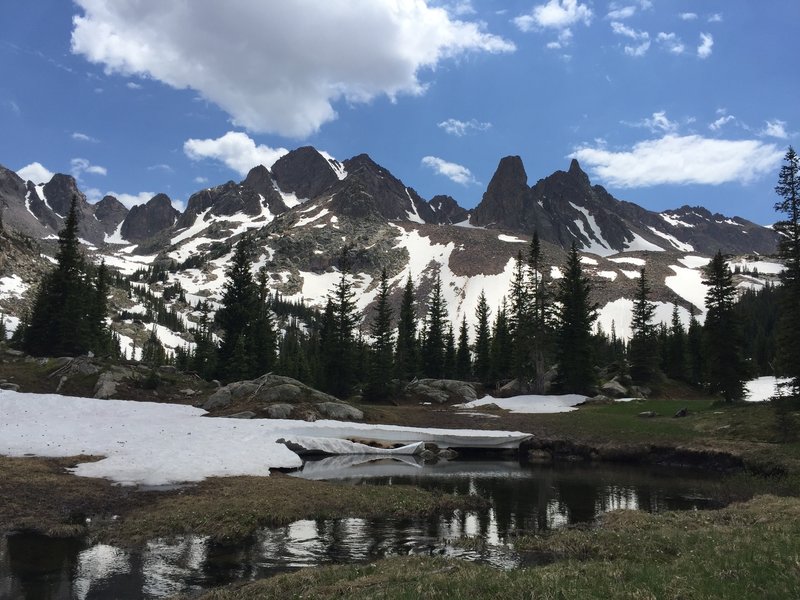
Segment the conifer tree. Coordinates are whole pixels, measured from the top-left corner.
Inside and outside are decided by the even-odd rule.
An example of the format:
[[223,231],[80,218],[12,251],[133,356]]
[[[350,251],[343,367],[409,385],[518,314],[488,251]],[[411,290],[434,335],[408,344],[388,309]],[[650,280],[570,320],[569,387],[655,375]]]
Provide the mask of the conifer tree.
[[694,306],[690,306],[690,321],[687,334],[687,345],[689,368],[688,382],[695,386],[699,385],[704,381],[705,373],[704,338],[703,329],[696,317]]
[[437,271],[433,286],[428,298],[428,312],[426,320],[425,337],[425,342],[422,348],[423,362],[423,372],[427,377],[438,378],[444,377],[445,367],[445,349],[446,344],[445,331],[448,315],[442,291],[441,276]]
[[444,377],[447,379],[454,379],[456,370],[456,349],[455,338],[452,326],[449,322],[445,337],[445,347],[444,370]]
[[141,362],[152,368],[156,368],[166,363],[166,352],[156,332],[156,327],[154,324],[149,335],[142,347],[142,351]]
[[521,383],[527,384],[533,375],[532,352],[532,344],[534,337],[533,309],[530,288],[527,281],[525,265],[521,250],[517,256],[510,289],[510,301],[508,309],[508,322],[511,334],[513,347],[512,358],[512,368],[513,376]]
[[105,315],[100,316],[98,311],[104,307],[105,289],[98,293],[96,280],[89,273],[79,248],[78,229],[77,196],[73,196],[69,211],[59,235],[59,249],[56,255],[56,265],[54,270],[44,276],[35,298],[28,322],[21,333],[25,350],[33,355],[78,355],[91,351],[96,353],[108,350],[110,337],[105,324]]
[[503,298],[501,305],[496,316],[493,328],[491,343],[491,380],[496,383],[502,382],[511,378],[513,366],[513,340],[508,321],[508,311],[506,299]]
[[636,383],[645,383],[651,381],[657,372],[659,360],[657,330],[652,321],[655,314],[655,305],[649,301],[651,290],[646,274],[645,268],[641,268],[632,314],[632,335],[629,346],[629,359],[631,376]]
[[391,382],[394,376],[394,364],[392,315],[393,311],[389,303],[389,287],[387,273],[385,267],[382,271],[378,293],[376,310],[371,327],[371,332],[373,339],[370,362],[369,377],[366,393],[367,398],[371,400],[383,400],[391,393]]
[[596,317],[597,306],[590,301],[591,287],[588,278],[584,276],[576,244],[573,242],[568,255],[564,276],[560,279],[556,299],[559,305],[556,329],[556,358],[558,363],[557,388],[564,393],[588,393],[595,380],[592,350],[592,325]]
[[686,333],[680,318],[679,309],[677,303],[674,303],[669,334],[668,345],[668,359],[665,369],[668,376],[673,379],[681,379],[685,377],[686,373]]
[[414,288],[413,283],[409,274],[403,293],[399,315],[397,340],[395,354],[396,374],[399,379],[407,381],[413,379],[417,371],[417,314],[415,308]]
[[324,342],[321,348],[322,375],[326,391],[340,398],[346,398],[352,393],[357,371],[358,349],[355,333],[358,317],[356,311],[355,294],[350,276],[350,266],[349,247],[343,247],[339,260],[340,278],[329,295],[324,320],[326,333]]
[[746,365],[742,357],[742,341],[739,327],[734,310],[736,290],[732,280],[732,274],[721,252],[718,252],[707,267],[705,283],[709,287],[705,298],[707,310],[704,332],[705,336],[706,378],[708,389],[713,394],[720,393],[727,402],[743,399],[745,393],[744,382],[748,379]]
[[547,287],[547,282],[538,231],[534,230],[528,256],[528,270],[531,307],[531,325],[529,333],[531,340],[529,347],[531,372],[529,377],[533,393],[541,394],[545,392],[545,378],[547,367],[547,362],[550,358],[552,341],[552,309]]
[[474,374],[478,381],[482,383],[488,383],[491,375],[491,334],[489,321],[490,315],[490,309],[484,292],[482,289],[476,309],[476,327],[474,352],[475,356],[474,363]]
[[194,332],[195,349],[190,361],[190,368],[196,372],[205,379],[210,379],[214,377],[217,371],[217,347],[210,328],[210,309],[208,302],[204,301],[198,304],[198,309],[201,313],[197,327]]
[[466,315],[464,315],[460,326],[456,354],[456,362],[455,375],[457,379],[464,381],[472,380],[472,368],[469,344],[469,338]]
[[782,235],[779,244],[779,252],[785,263],[785,269],[780,276],[783,288],[781,292],[781,313],[779,318],[777,348],[777,361],[780,372],[789,377],[790,381],[786,387],[793,398],[800,398],[800,158],[790,145],[784,159],[784,164],[779,172],[778,183],[774,191],[782,198],[775,205],[775,210],[783,214],[784,218],[774,225],[774,229]]
[[296,318],[292,318],[287,325],[285,333],[280,342],[280,346],[278,360],[276,366],[276,372],[282,375],[307,383],[311,383],[311,371],[308,360],[309,353],[304,350],[301,340],[302,336],[299,325]]

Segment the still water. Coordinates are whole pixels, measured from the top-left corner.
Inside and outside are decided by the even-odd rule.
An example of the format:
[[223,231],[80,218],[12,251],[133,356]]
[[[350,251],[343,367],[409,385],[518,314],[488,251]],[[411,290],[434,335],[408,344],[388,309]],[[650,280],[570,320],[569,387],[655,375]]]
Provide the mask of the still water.
[[[335,457],[307,463],[295,477],[337,480],[349,485],[392,485],[409,484],[456,494],[478,494],[492,501],[491,509],[423,519],[362,519],[300,520],[285,527],[262,529],[245,543],[234,546],[217,545],[202,537],[185,536],[172,540],[153,540],[136,552],[101,544],[90,546],[71,540],[57,540],[24,534],[0,540],[0,598],[62,599],[127,598],[159,598],[181,593],[193,594],[237,580],[261,578],[303,567],[335,563],[365,562],[389,555],[430,554],[459,557],[486,562],[501,568],[512,568],[531,560],[514,552],[513,539],[520,534],[548,530],[576,523],[591,523],[604,512],[616,509],[662,510],[712,508],[722,505],[714,497],[716,477],[706,472],[655,467],[567,464],[539,466],[507,461],[454,461],[425,466],[411,459],[371,460],[361,457]],[[478,537],[487,543],[466,550],[452,543],[463,536]]]

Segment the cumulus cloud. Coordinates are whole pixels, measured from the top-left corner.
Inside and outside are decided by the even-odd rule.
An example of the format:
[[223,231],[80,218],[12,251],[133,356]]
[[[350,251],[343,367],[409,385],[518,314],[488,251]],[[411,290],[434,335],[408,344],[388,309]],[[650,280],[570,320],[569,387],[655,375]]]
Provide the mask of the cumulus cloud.
[[230,114],[235,124],[252,131],[277,133],[289,137],[306,137],[337,116],[333,105],[341,99],[351,103],[367,102],[383,94],[393,99],[402,94],[422,94],[426,89],[419,72],[434,69],[443,61],[473,52],[500,53],[515,51],[514,43],[485,31],[482,23],[454,19],[446,8],[431,6],[424,0],[333,0],[325,2],[264,2],[260,0],[195,0],[191,2],[75,0],[84,13],[73,17],[72,51],[105,68],[108,73],[149,77],[178,89],[191,88]]
[[787,139],[789,136],[786,130],[787,122],[776,119],[766,121],[765,127],[761,132],[762,135],[781,139]]
[[244,177],[254,166],[263,165],[269,168],[282,156],[289,151],[283,147],[275,149],[261,144],[257,145],[253,139],[243,132],[228,132],[221,137],[214,139],[190,139],[185,142],[183,148],[186,155],[192,160],[213,159],[221,162]]
[[676,54],[682,54],[685,50],[685,46],[679,37],[673,32],[668,33],[664,32],[659,32],[656,38],[659,43],[667,50],[671,53]]
[[16,171],[17,175],[25,181],[31,181],[35,184],[40,184],[49,182],[55,174],[38,162],[33,162],[23,167]]
[[92,164],[88,159],[82,158],[73,158],[70,162],[70,172],[76,180],[79,180],[83,174],[101,175],[103,176],[107,175],[107,169],[101,166]]
[[723,18],[722,14],[718,13],[715,13],[708,17],[708,20],[707,18],[708,23],[713,23],[722,22]]
[[695,20],[699,17],[696,13],[692,12],[685,12],[679,14],[679,18],[685,21],[691,21]]
[[712,50],[714,42],[712,35],[707,33],[700,33],[700,43],[697,49],[697,54],[699,58],[704,59],[708,58],[712,54]]
[[99,140],[93,137],[81,132],[75,132],[71,134],[71,138],[76,141],[91,142],[95,143]]
[[649,33],[645,31],[638,31],[618,21],[612,21],[611,26],[613,33],[630,39],[638,43],[635,45],[624,45],[624,52],[630,56],[639,57],[645,55],[651,45]]
[[647,187],[666,184],[680,185],[693,184],[717,185],[730,182],[748,183],[762,176],[772,174],[782,159],[782,150],[772,144],[766,144],[757,140],[722,140],[706,138],[698,135],[681,136],[669,134],[658,139],[642,141],[634,145],[630,150],[612,151],[602,147],[581,146],[570,156],[576,158],[589,167],[597,177],[610,185],[625,188]]
[[198,184],[205,184],[209,182],[208,178],[201,176],[196,176],[193,181]]
[[137,90],[142,88],[143,87],[139,84],[131,81],[126,83],[126,87],[133,90]]
[[437,124],[438,127],[442,129],[447,133],[461,138],[471,132],[481,132],[486,131],[492,127],[492,124],[488,122],[480,122],[475,119],[472,119],[468,121],[463,121],[451,118]]
[[422,160],[423,165],[432,169],[438,174],[446,177],[454,182],[465,186],[478,183],[471,172],[467,167],[454,163],[446,161],[440,158],[432,156],[425,156]]
[[589,26],[593,16],[591,8],[586,4],[581,4],[576,0],[549,0],[546,4],[536,5],[530,13],[518,16],[512,21],[520,30],[524,32],[547,28],[558,29],[565,29],[581,22]]

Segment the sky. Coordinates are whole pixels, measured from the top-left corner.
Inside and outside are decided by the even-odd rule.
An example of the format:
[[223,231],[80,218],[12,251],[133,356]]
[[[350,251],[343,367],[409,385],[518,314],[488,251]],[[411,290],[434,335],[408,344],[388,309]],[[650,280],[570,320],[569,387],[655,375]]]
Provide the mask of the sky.
[[426,198],[447,193],[468,209],[478,204],[502,156],[521,155],[531,185],[577,158],[592,180],[618,197],[658,211],[690,204],[764,224],[776,221],[774,185],[788,145],[797,144],[800,130],[800,77],[787,40],[795,39],[800,16],[798,0],[510,0],[225,0],[39,0],[5,3],[0,38],[0,163],[27,178],[44,181],[54,172],[72,173],[92,202],[110,192],[130,207],[164,191],[180,207],[198,189],[240,179],[256,164],[270,165],[288,150],[309,144],[341,160],[364,152]]

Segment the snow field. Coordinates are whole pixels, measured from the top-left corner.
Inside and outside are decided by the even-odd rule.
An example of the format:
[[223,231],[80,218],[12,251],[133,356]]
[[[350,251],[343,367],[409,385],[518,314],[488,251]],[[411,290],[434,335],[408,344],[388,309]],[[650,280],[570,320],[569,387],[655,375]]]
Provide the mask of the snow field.
[[419,442],[433,442],[442,447],[514,448],[529,435],[522,432],[471,430],[428,429],[330,421],[256,420],[205,418],[203,409],[183,405],[67,397],[54,394],[30,394],[0,390],[0,454],[11,456],[29,455],[62,457],[82,454],[104,456],[100,461],[80,464],[72,470],[76,475],[107,478],[122,484],[161,485],[183,482],[196,482],[208,477],[246,475],[268,476],[271,468],[293,468],[301,466],[302,459],[277,440],[289,440],[329,452],[346,454],[387,453],[383,450],[350,442],[346,438],[370,439],[407,445],[395,452],[411,454],[419,450]]
[[566,412],[577,410],[576,405],[586,400],[586,396],[575,394],[565,395],[525,395],[508,398],[494,398],[488,395],[483,398],[455,406],[458,408],[471,409],[493,404],[500,408],[514,413],[537,414],[548,414]]

